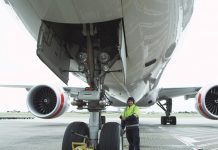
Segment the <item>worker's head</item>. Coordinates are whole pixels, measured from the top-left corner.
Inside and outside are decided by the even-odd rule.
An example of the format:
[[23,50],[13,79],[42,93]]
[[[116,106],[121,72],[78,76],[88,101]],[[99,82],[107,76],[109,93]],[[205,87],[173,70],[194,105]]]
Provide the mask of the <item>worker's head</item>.
[[135,101],[133,97],[129,97],[127,100],[127,104],[130,106],[134,104],[135,102]]

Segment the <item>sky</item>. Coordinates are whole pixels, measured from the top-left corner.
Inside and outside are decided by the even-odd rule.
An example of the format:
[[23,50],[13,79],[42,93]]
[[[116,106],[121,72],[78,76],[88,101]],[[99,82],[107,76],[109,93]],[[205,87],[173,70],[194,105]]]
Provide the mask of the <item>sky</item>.
[[[218,84],[218,18],[217,20],[218,12],[218,4],[217,0],[210,0],[210,2],[203,0],[196,0],[195,2],[193,15],[190,21],[182,35],[175,51],[170,61],[163,74],[160,82],[158,86],[161,87],[175,87],[198,86],[205,86],[209,84]],[[0,28],[0,84],[11,84],[34,85],[42,83],[52,83],[61,86],[65,85],[36,57],[36,42],[30,35],[16,15],[9,6],[4,4],[4,1],[0,1],[0,20],[1,18]],[[4,88],[0,88],[0,112],[16,110],[23,111],[27,111],[26,102],[27,91],[23,89]],[[195,111],[195,99],[186,100],[186,102],[182,96],[177,98],[173,99],[173,111]],[[85,84],[74,76],[70,76],[69,86],[85,86]],[[156,105],[145,110],[147,111],[160,111],[162,110]]]

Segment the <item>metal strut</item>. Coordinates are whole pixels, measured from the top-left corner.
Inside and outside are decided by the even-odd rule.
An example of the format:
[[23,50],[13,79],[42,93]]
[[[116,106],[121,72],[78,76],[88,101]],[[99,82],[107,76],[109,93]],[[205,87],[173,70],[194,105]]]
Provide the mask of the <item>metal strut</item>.
[[90,87],[94,88],[94,53],[92,45],[91,36],[90,31],[91,33],[91,28],[90,30],[91,26],[90,28],[91,25],[86,25],[86,34],[87,42],[86,40],[87,47],[88,63],[89,74],[88,72],[89,82],[88,80]]
[[91,143],[92,147],[97,147],[98,139],[99,124],[99,120],[100,116],[99,118],[100,113],[98,112],[90,112],[89,125],[90,141],[90,145]]
[[[157,105],[165,111],[166,117],[169,117],[172,111],[172,98],[166,98],[165,101],[166,99],[166,103],[162,104],[159,100],[157,103]],[[165,108],[164,106],[165,104]]]

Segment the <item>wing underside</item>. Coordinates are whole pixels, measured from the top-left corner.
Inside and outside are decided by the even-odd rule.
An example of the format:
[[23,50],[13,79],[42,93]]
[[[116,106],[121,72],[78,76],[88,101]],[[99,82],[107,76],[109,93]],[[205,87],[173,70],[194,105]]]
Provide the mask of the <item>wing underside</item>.
[[201,88],[202,87],[184,87],[180,88],[160,88],[158,94],[158,99],[171,98],[180,96],[184,96],[186,100],[187,99],[190,98],[194,98],[197,93]]

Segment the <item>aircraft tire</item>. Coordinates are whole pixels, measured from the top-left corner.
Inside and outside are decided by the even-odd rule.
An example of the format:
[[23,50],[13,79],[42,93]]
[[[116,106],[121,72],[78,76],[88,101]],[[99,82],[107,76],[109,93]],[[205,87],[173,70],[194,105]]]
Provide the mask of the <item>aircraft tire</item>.
[[100,116],[99,131],[100,130],[101,130],[103,126],[106,122],[106,117],[104,116]]
[[83,122],[73,122],[69,124],[65,131],[65,132],[62,143],[62,150],[72,150],[72,142],[83,142],[84,138],[73,133],[72,132],[72,131],[79,134],[86,136],[90,137],[89,136],[89,129],[87,124]]
[[162,125],[166,125],[167,123],[167,117],[165,116],[161,116],[161,123]]
[[176,122],[176,117],[174,116],[172,116],[170,117],[171,121],[171,125],[176,125],[177,121]]
[[100,134],[100,138],[98,148],[98,150],[122,150],[123,148],[122,140],[122,136],[120,135],[120,131],[121,129],[119,124],[115,122],[109,122],[105,124],[104,125],[102,129]]

